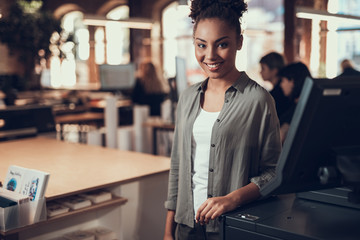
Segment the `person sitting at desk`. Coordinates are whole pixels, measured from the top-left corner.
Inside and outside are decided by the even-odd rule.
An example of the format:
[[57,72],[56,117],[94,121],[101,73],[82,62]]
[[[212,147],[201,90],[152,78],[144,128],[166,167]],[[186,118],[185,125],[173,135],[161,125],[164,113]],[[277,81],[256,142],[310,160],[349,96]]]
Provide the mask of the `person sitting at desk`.
[[149,105],[150,109],[150,116],[161,116],[161,104],[166,98],[168,94],[168,90],[169,86],[167,86],[163,79],[158,75],[154,64],[149,61],[145,61],[140,64],[139,67],[136,80],[136,83],[132,93],[132,101],[137,104],[144,105]]
[[285,66],[285,60],[283,56],[279,53],[275,52],[270,52],[262,57],[259,62],[261,67],[260,73],[264,81],[270,82],[273,87],[269,92],[273,97],[275,101],[277,114],[279,116],[286,112],[290,108],[291,104],[290,100],[284,95],[283,91],[280,86],[281,80],[278,74],[279,70]]
[[348,59],[344,59],[341,63],[341,65],[342,73],[337,77],[352,76],[360,76],[360,71],[358,71],[355,69],[352,61]]
[[306,78],[312,76],[308,68],[304,63],[300,62],[296,62],[288,65],[281,69],[278,74],[281,78],[281,83],[280,85],[283,91],[285,96],[288,97],[292,105],[290,107],[286,112],[279,116],[280,126],[280,132],[281,142],[284,143],[293,116],[299,99],[302,88]]

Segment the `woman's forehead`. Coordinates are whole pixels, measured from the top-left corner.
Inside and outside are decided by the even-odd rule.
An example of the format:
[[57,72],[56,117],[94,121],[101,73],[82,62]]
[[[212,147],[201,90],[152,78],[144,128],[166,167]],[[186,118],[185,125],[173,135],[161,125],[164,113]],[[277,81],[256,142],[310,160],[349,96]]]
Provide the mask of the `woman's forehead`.
[[199,21],[197,25],[196,29],[194,33],[195,38],[198,38],[197,37],[206,39],[213,38],[217,39],[220,38],[227,36],[227,37],[231,37],[235,36],[235,29],[231,28],[225,21],[217,18],[210,18],[208,19],[204,19]]

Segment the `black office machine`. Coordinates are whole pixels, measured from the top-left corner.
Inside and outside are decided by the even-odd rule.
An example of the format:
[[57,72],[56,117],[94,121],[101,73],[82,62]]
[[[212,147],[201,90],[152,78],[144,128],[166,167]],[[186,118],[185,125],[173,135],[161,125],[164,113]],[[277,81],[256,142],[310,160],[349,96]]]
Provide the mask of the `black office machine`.
[[276,169],[276,177],[261,189],[262,200],[226,214],[222,218],[222,227],[223,239],[327,239],[359,239],[360,231],[358,225],[360,221],[360,79],[356,78],[343,77],[334,79],[314,79],[308,78],[305,83]]

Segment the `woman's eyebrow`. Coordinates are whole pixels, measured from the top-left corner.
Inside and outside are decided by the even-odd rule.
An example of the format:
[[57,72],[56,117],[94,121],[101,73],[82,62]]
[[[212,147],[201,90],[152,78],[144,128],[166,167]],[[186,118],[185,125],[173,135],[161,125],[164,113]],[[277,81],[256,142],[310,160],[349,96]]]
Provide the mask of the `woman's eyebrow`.
[[[225,36],[220,38],[214,41],[216,42],[216,43],[221,41],[227,38],[230,38],[227,36]],[[198,41],[206,42],[206,40],[199,38],[195,38],[195,40],[200,40]]]

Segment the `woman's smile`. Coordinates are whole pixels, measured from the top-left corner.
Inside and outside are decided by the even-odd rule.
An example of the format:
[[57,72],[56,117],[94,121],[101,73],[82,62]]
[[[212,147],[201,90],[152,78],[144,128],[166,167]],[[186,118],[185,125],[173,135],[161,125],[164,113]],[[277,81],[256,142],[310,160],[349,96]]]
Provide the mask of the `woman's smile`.
[[217,71],[220,67],[221,63],[204,63],[208,68],[210,71]]

